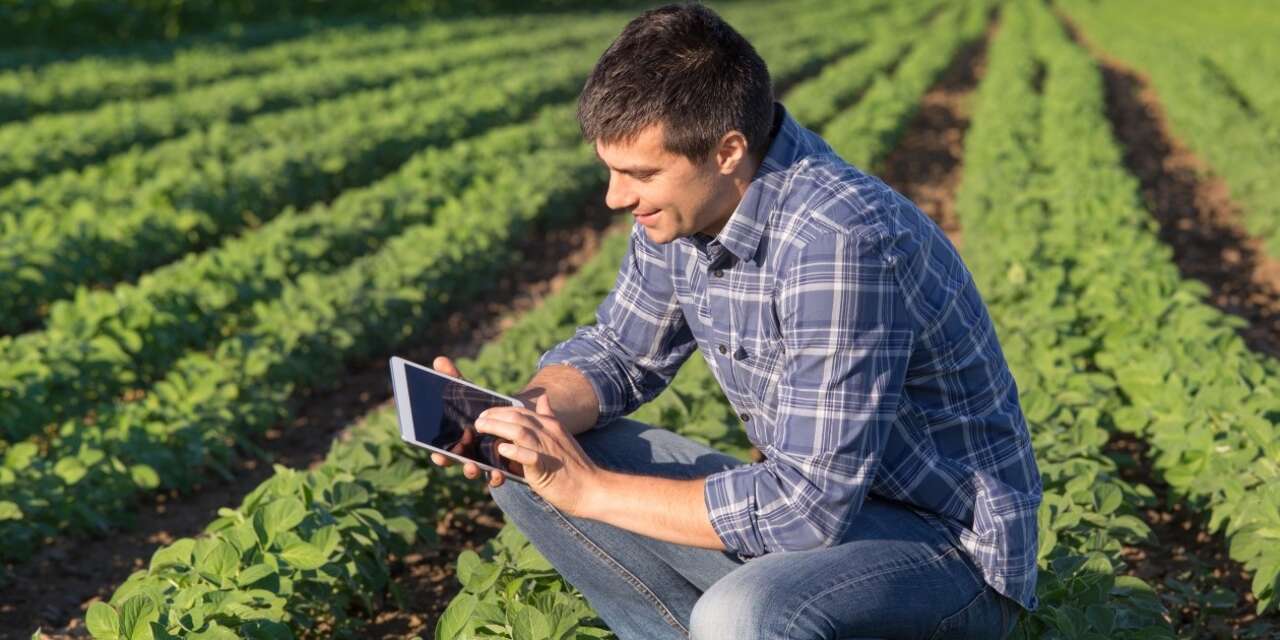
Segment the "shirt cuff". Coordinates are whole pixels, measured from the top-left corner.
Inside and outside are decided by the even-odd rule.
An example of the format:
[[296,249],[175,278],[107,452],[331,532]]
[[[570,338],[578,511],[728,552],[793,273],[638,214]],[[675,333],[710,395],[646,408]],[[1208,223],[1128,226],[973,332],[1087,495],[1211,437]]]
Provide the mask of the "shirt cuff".
[[570,339],[560,344],[543,354],[538,363],[538,369],[557,364],[568,365],[580,372],[592,386],[599,402],[597,425],[607,423],[625,414],[627,408],[626,395],[620,382],[615,379],[616,369],[608,360],[607,352],[602,349],[585,348],[579,343],[586,337],[585,330]]
[[714,473],[705,478],[704,498],[712,526],[727,550],[737,553],[741,559],[765,555],[767,551],[756,522],[756,512],[755,477],[757,473],[766,472],[759,464],[750,464]]

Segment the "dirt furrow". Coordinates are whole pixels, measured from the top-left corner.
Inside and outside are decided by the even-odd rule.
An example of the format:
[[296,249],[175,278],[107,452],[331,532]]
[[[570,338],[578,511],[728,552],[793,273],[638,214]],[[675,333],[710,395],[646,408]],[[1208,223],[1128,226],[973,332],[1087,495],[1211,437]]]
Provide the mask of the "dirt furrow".
[[[1147,78],[1091,47],[1104,77],[1108,112],[1115,137],[1125,149],[1125,163],[1130,172],[1139,179],[1145,205],[1159,223],[1161,239],[1172,248],[1176,264],[1184,277],[1202,281],[1212,290],[1207,301],[1224,312],[1244,318],[1249,323],[1240,333],[1252,349],[1280,357],[1280,260],[1267,255],[1262,241],[1247,234],[1241,220],[1241,207],[1232,200],[1227,183],[1210,173],[1208,166],[1171,134],[1164,111]],[[1071,28],[1077,42],[1081,41],[1078,32]]]
[[1156,495],[1153,504],[1141,510],[1141,517],[1152,529],[1158,544],[1124,548],[1123,554],[1128,574],[1137,576],[1155,587],[1169,611],[1175,628],[1184,637],[1209,638],[1273,638],[1280,629],[1276,615],[1260,617],[1256,614],[1256,599],[1250,591],[1251,580],[1242,565],[1230,559],[1225,540],[1206,531],[1207,514],[1200,505],[1172,498],[1167,484],[1156,479],[1158,475],[1152,467],[1146,443],[1128,434],[1115,434],[1105,449],[1120,464],[1120,477],[1131,483],[1148,485]]
[[[1280,355],[1280,263],[1266,254],[1261,241],[1248,235],[1240,220],[1240,207],[1231,199],[1228,186],[1172,134],[1159,98],[1144,75],[1093,47],[1068,17],[1059,16],[1073,39],[1092,53],[1104,80],[1107,112],[1113,135],[1123,148],[1126,168],[1139,180],[1143,201],[1159,225],[1159,236],[1173,250],[1174,260],[1182,276],[1202,281],[1211,289],[1206,301],[1224,312],[1244,318],[1249,323],[1238,331],[1251,349],[1274,356]],[[1127,434],[1115,434],[1107,448],[1122,464],[1122,476],[1131,482],[1148,484],[1156,494],[1156,503],[1141,514],[1160,544],[1124,550],[1130,573],[1155,585],[1170,610],[1181,637],[1234,638],[1274,637],[1280,630],[1280,613],[1258,617],[1248,575],[1242,565],[1230,559],[1224,538],[1208,533],[1208,513],[1201,505],[1173,497],[1152,466],[1145,443]]]
[[[156,495],[140,506],[137,526],[99,540],[56,540],[27,561],[8,568],[10,579],[0,590],[0,638],[27,638],[35,628],[42,627],[50,638],[87,637],[80,619],[91,602],[106,597],[133,571],[144,568],[155,549],[180,537],[196,535],[215,517],[218,507],[239,505],[243,496],[271,475],[272,462],[303,469],[321,461],[334,437],[361,416],[390,400],[391,392],[386,369],[387,353],[353,365],[335,388],[302,394],[293,400],[299,408],[294,420],[271,429],[254,442],[272,457],[266,462],[247,452],[234,470],[234,482],[213,481],[190,493]],[[520,268],[511,270],[482,301],[472,303],[429,326],[411,346],[395,353],[411,360],[429,363],[434,356],[470,357],[514,322],[515,316],[536,306],[542,298],[559,290],[564,280],[592,257],[612,224],[619,218],[603,206],[603,192],[596,192],[582,208],[579,226],[531,234],[517,249],[525,258]],[[442,583],[447,557],[428,567],[432,558],[420,553],[418,558],[400,559],[430,583]],[[467,528],[441,530],[443,542],[459,549],[466,546]],[[492,531],[475,532],[479,540],[487,539]]]
[[970,122],[970,103],[985,68],[987,46],[994,33],[992,26],[983,39],[965,46],[942,74],[941,79],[922,97],[920,109],[907,127],[897,146],[884,160],[879,176],[894,189],[911,200],[941,227],[955,245],[960,248],[962,241],[961,226],[955,210],[955,194],[962,178],[963,141]]
[[[1098,56],[1106,87],[1107,107],[1114,134],[1124,148],[1127,168],[1139,180],[1146,207],[1160,224],[1160,237],[1172,250],[1181,275],[1204,282],[1211,289],[1207,302],[1223,311],[1249,321],[1239,332],[1251,349],[1280,357],[1280,264],[1265,255],[1262,243],[1245,232],[1239,220],[1239,210],[1222,179],[1208,175],[1204,164],[1170,134],[1163,110],[1145,78],[1113,60]],[[1208,514],[1183,501],[1173,498],[1143,452],[1130,479],[1148,484],[1157,494],[1157,507],[1144,511],[1144,519],[1152,528],[1160,545],[1126,551],[1131,572],[1157,586],[1173,615],[1176,628],[1200,637],[1233,638],[1251,627],[1280,625],[1276,615],[1260,621],[1244,567],[1230,558],[1222,536],[1207,534]],[[1112,447],[1144,450],[1146,444],[1121,436],[1113,438]],[[1220,595],[1217,603],[1210,597],[1216,587],[1226,587],[1236,598]]]

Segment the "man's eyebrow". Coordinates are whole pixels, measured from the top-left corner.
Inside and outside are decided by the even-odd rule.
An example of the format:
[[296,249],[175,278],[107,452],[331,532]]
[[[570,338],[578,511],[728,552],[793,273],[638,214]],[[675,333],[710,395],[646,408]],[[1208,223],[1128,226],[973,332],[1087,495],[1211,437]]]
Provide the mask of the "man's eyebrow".
[[607,167],[620,173],[633,176],[651,174],[657,174],[661,169],[661,167],[640,165],[625,167],[612,167],[600,157],[598,150],[595,153],[596,157]]

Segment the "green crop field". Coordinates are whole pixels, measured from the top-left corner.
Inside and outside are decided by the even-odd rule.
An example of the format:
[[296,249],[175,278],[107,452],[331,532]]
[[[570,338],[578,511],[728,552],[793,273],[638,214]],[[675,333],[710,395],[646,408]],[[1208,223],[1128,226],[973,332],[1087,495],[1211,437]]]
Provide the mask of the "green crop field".
[[[76,0],[48,4],[0,0],[0,418],[0,638],[609,638],[613,633],[493,505],[484,488],[400,442],[384,364],[391,354],[460,355],[460,371],[485,386],[515,393],[533,374],[541,353],[593,320],[626,249],[625,217],[603,210],[607,174],[578,129],[573,104],[598,55],[644,5],[553,0],[527,3],[396,0],[372,15],[361,2],[248,3]],[[1280,638],[1280,87],[1280,12],[1263,0],[1157,3],[1150,0],[711,1],[711,6],[748,37],[768,63],[779,101],[848,160],[912,198],[951,235],[981,291],[1018,384],[1045,490],[1039,521],[1039,609],[1018,621],[1018,639]],[[748,461],[758,455],[704,360],[692,357],[666,392],[633,414]]]

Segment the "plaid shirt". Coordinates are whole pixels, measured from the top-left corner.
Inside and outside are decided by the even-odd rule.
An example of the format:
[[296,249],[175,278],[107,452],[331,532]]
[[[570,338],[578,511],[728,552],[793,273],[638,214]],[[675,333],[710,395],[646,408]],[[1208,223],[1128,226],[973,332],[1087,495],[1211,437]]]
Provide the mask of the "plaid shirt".
[[697,347],[766,460],[707,476],[704,493],[712,525],[727,548],[744,557],[840,544],[868,492],[904,503],[959,540],[992,587],[1031,610],[1036,607],[1037,512],[1042,489],[1017,391],[985,306],[965,265],[940,228],[904,197],[843,161],[819,136],[801,127],[777,104],[774,135],[767,156],[727,224],[714,240],[701,234],[656,246],[637,224],[615,286],[597,310],[597,325],[579,328],[574,336],[544,354],[539,365],[570,364],[589,378],[600,400],[600,424],[631,412],[661,392]]

